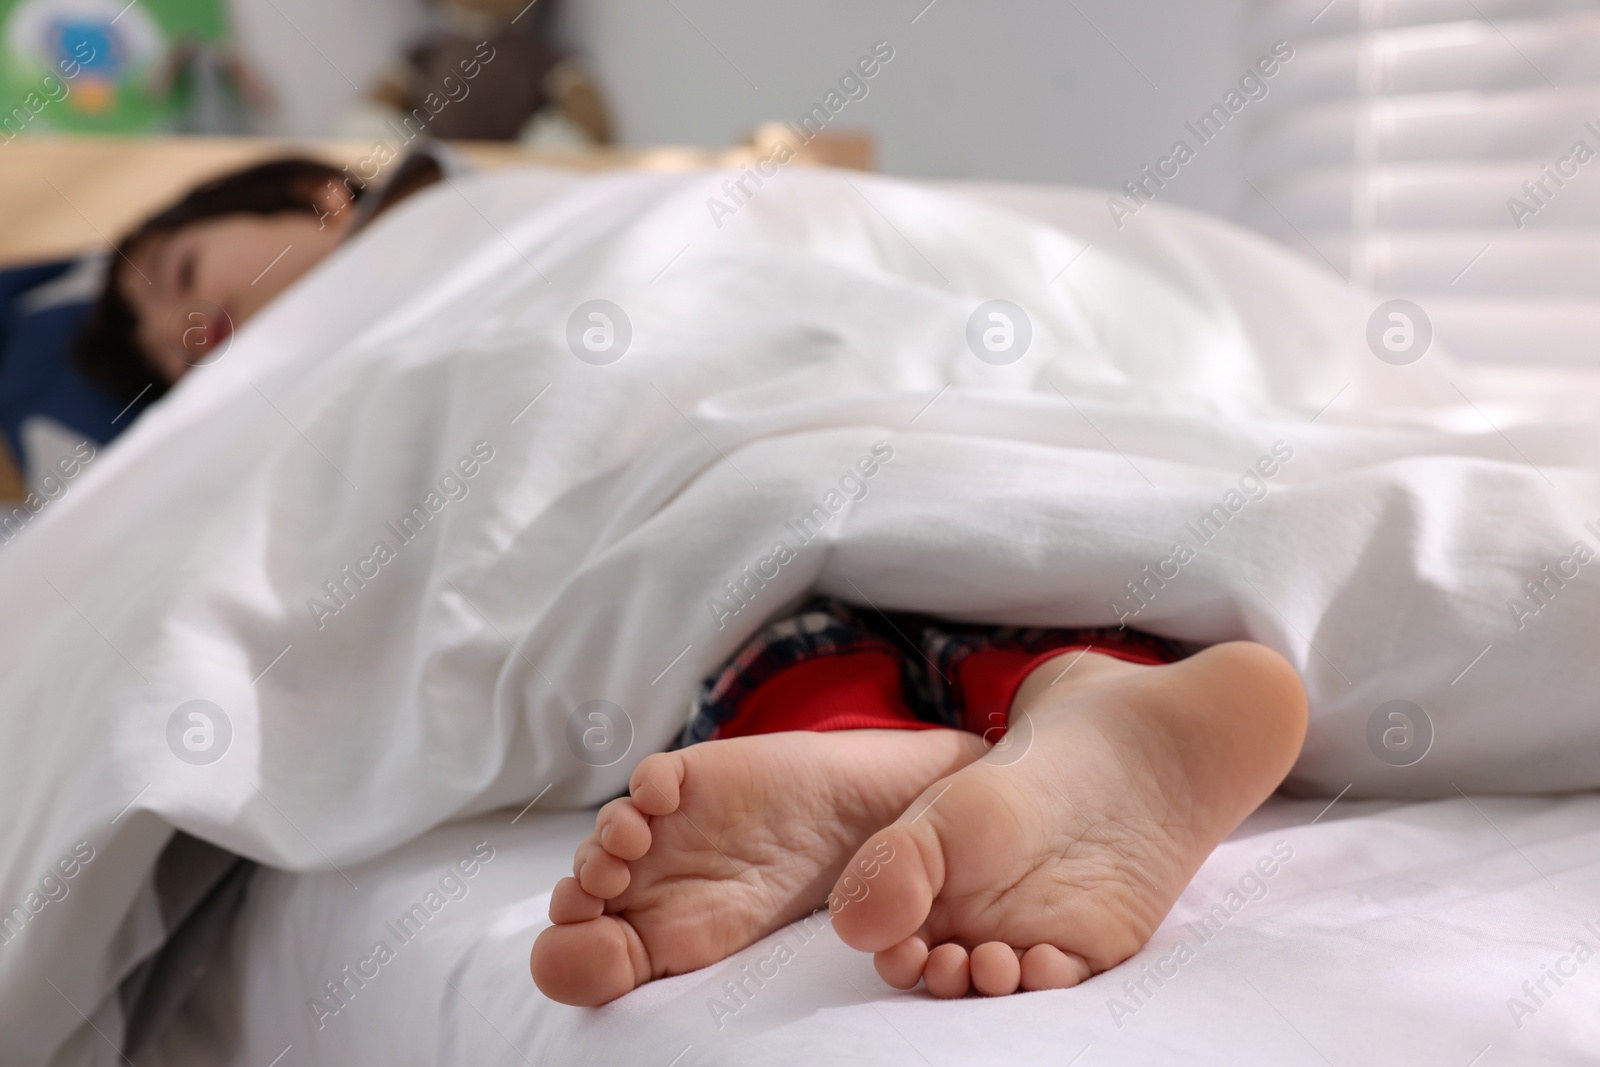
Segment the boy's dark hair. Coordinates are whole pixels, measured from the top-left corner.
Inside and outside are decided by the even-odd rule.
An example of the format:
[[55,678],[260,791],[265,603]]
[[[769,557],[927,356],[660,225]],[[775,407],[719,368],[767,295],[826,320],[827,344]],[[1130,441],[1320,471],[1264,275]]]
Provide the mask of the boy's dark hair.
[[331,181],[344,183],[351,198],[360,197],[361,185],[335,166],[305,158],[286,158],[259,164],[215,178],[193,189],[125,235],[116,245],[121,254],[110,259],[102,289],[75,342],[74,359],[81,372],[123,402],[131,403],[142,394],[150,402],[164,394],[169,385],[153,371],[137,341],[137,316],[117,285],[120,269],[141,243],[197,223],[234,214],[268,215],[293,212],[319,214],[322,207],[317,194]]

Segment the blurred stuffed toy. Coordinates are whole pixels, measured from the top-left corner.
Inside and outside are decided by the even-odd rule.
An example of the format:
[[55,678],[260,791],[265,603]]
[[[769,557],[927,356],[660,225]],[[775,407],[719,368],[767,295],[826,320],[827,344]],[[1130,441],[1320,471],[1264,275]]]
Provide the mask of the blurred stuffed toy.
[[552,40],[558,0],[432,0],[436,28],[413,46],[371,93],[360,114],[344,124],[346,134],[383,134],[408,118],[414,126],[425,116],[427,135],[442,139],[521,141],[548,147],[608,144],[612,132],[601,94],[585,67]]

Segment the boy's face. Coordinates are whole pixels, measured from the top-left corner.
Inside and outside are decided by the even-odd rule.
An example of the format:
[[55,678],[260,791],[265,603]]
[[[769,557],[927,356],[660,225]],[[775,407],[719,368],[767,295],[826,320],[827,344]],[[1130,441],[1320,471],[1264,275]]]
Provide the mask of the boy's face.
[[138,318],[137,341],[152,369],[169,384],[177,381],[188,369],[214,358],[232,332],[329,254],[347,232],[353,209],[321,217],[309,213],[289,212],[272,215],[229,215],[196,223],[142,242],[125,262],[118,262],[118,286]]

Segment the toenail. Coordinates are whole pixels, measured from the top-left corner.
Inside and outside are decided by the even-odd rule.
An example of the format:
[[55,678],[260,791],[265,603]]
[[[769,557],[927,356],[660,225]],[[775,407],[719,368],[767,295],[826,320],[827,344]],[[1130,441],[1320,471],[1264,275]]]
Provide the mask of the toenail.
[[609,822],[600,830],[598,839],[603,848],[607,845],[609,837],[614,825],[613,823]]

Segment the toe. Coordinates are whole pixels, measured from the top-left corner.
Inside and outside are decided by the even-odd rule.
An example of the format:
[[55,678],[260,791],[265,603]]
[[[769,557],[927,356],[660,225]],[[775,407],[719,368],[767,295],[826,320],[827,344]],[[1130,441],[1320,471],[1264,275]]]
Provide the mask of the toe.
[[889,949],[875,954],[874,967],[886,983],[895,988],[905,990],[913,989],[921,979],[929,956],[928,946],[920,937],[914,936]]
[[970,980],[968,952],[958,944],[946,943],[936,947],[930,952],[923,974],[923,979],[931,995],[943,999],[952,999],[965,996],[968,991]]
[[638,809],[631,798],[624,797],[612,801],[601,808],[596,821],[596,838],[603,849],[611,855],[626,861],[637,861],[648,852],[652,838],[647,818]]
[[937,781],[908,811],[912,815],[881,830],[860,848],[836,883],[829,904],[836,932],[846,944],[861,951],[876,952],[890,949],[918,932],[928,917],[934,899],[943,886],[945,870],[942,845],[931,819],[921,818],[929,800],[938,798],[948,786]]
[[685,765],[681,752],[654,753],[639,764],[630,779],[630,794],[637,809],[646,815],[659,816],[670,814],[678,809]]
[[970,954],[970,976],[973,987],[980,993],[987,996],[1000,996],[1015,993],[1020,983],[1021,967],[1017,952],[1008,945],[1001,942],[987,942],[977,946]]
[[575,1006],[594,1006],[609,1002],[630,991],[649,977],[648,959],[639,938],[626,923],[614,917],[602,916],[586,922],[551,926],[540,933],[532,950],[530,965],[535,984],[551,1000]]
[[581,848],[575,863],[575,875],[583,891],[602,900],[619,896],[628,887],[631,877],[627,863],[608,853],[596,842],[591,842]]
[[551,923],[562,924],[587,921],[603,914],[605,901],[586,892],[575,877],[567,877],[558,882],[552,893],[549,911]]
[[1063,951],[1050,944],[1039,944],[1027,950],[1021,960],[1021,988],[1030,991],[1071,988],[1090,976],[1091,970],[1084,958]]
[[574,876],[579,874],[588,858],[595,852],[601,850],[598,841],[596,834],[591,834],[580,843],[575,851],[572,872]]

